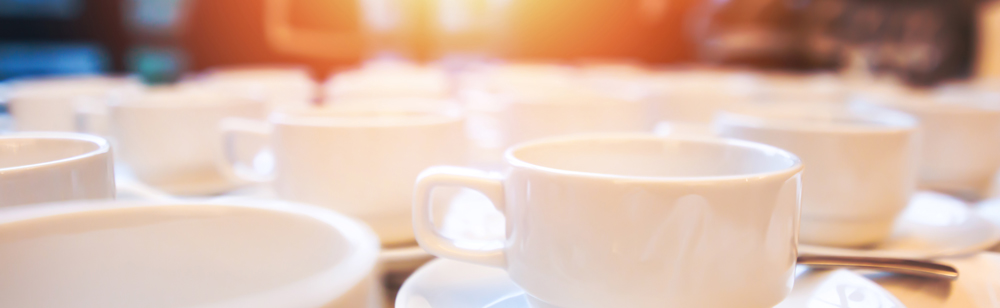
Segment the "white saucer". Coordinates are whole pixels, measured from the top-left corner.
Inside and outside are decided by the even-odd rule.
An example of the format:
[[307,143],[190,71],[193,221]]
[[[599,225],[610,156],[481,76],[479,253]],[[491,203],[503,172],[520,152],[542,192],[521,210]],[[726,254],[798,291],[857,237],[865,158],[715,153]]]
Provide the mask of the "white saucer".
[[842,255],[872,257],[891,257],[921,259],[926,259],[966,255],[988,249],[1000,242],[1000,227],[991,223],[969,208],[966,203],[958,199],[944,194],[929,192],[918,192],[913,197],[908,207],[897,221],[892,235],[884,242],[872,248],[859,249],[829,247],[799,244],[799,254]]
[[1000,254],[996,253],[986,252],[960,258],[951,258],[936,260],[951,265],[958,269],[960,276],[957,281],[947,281],[909,277],[897,275],[874,274],[866,276],[894,295],[909,308],[993,308],[1000,307]]
[[[504,270],[443,259],[438,259],[427,264],[419,269],[405,282],[397,295],[395,304],[395,308],[529,308],[523,291],[510,280]],[[905,307],[892,295],[868,279],[846,270],[828,271],[807,271],[800,267],[794,288],[790,296],[775,308],[830,307]]]
[[197,198],[202,197],[219,196],[235,190],[242,185],[226,179],[216,176],[197,178],[193,178],[188,181],[167,185],[162,185],[156,186],[144,183],[137,179],[128,167],[122,164],[115,164],[115,179],[118,190],[118,195],[120,199],[136,200],[167,200],[168,198],[189,197]]

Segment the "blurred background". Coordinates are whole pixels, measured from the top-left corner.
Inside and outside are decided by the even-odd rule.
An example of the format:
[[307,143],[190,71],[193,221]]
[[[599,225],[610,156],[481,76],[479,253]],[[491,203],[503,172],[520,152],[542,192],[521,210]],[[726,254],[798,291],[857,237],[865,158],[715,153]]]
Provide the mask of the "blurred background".
[[394,58],[459,65],[471,61],[509,60],[577,63],[612,61],[655,66],[686,65],[694,63],[796,71],[845,71],[893,75],[912,85],[927,86],[951,79],[1000,75],[998,40],[1000,34],[993,1],[977,0],[441,0],[0,0],[0,80],[28,76],[87,73],[133,73],[152,83],[173,81],[187,73],[220,66],[271,64],[307,65],[316,78],[356,66],[368,58]]

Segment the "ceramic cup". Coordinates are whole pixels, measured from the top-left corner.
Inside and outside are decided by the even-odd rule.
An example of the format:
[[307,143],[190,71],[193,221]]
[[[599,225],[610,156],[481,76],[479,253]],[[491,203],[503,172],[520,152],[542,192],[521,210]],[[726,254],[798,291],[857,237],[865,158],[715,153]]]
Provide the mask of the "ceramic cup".
[[769,144],[795,153],[806,166],[802,179],[802,225],[799,239],[801,243],[831,246],[863,246],[880,242],[889,236],[896,218],[906,206],[916,186],[919,146],[916,120],[906,114],[863,105],[788,103],[750,105],[730,109],[717,115],[713,125],[716,133],[723,137],[740,139]]
[[914,115],[920,121],[922,140],[919,175],[919,185],[924,188],[977,197],[983,193],[989,185],[991,179],[1000,166],[1000,97],[981,93],[961,91],[957,93],[899,93],[877,97],[871,101]]
[[311,77],[309,71],[305,68],[290,66],[286,67],[278,66],[252,66],[238,67],[222,67],[214,68],[201,75],[186,80],[180,84],[186,87],[219,91],[223,91],[246,98],[264,101],[271,108],[290,105],[303,106],[309,106],[317,100],[319,92],[319,86]]
[[[227,152],[225,165],[231,166],[234,175],[242,179],[271,182],[277,196],[283,199],[324,206],[363,220],[370,225],[386,245],[412,243],[413,239],[411,212],[413,181],[422,170],[430,166],[465,163],[466,143],[464,131],[464,117],[456,110],[429,108],[413,108],[402,105],[363,104],[316,108],[289,108],[273,113],[264,129],[254,129],[254,123],[233,119],[224,124],[226,143],[232,146]],[[267,139],[270,148],[259,156],[253,147],[240,147],[242,140]],[[256,157],[256,168],[249,168],[253,163],[242,163],[241,159]],[[266,164],[274,167],[269,173]]]
[[[789,293],[796,259],[801,162],[793,155],[776,147],[745,141],[717,139],[671,139],[639,134],[567,136],[535,141],[512,147],[505,154],[506,171],[502,174],[455,167],[433,167],[420,174],[415,188],[414,225],[419,245],[437,256],[506,269],[510,276],[528,295],[533,307],[739,307],[756,308],[773,307]],[[459,186],[477,190],[487,196],[506,218],[506,238],[501,247],[488,250],[459,244],[435,232],[428,201],[433,189],[444,186]]]
[[659,120],[675,122],[710,123],[715,113],[731,105],[751,101],[758,95],[758,79],[753,75],[748,73],[702,68],[681,70],[664,70],[649,75],[645,81],[637,81],[645,84],[652,93],[652,100],[654,104],[654,116]]
[[[374,271],[379,250],[377,238],[371,230],[359,222],[322,208],[279,201],[244,200],[181,202],[80,201],[4,208],[0,212],[0,270],[0,307],[88,307],[97,308],[158,307],[268,308],[272,307],[305,308],[381,308],[380,286]],[[38,294],[59,294],[55,296],[42,296]]]
[[217,169],[217,162],[223,153],[218,125],[224,118],[231,117],[264,118],[265,106],[263,102],[210,92],[169,88],[162,88],[127,98],[110,106],[110,125],[120,159],[140,181],[171,194],[186,195],[206,195],[222,193],[238,184],[227,177]]
[[370,66],[359,70],[346,72],[331,76],[324,86],[325,104],[336,104],[346,100],[376,98],[411,98],[446,99],[452,95],[452,83],[445,71],[440,68],[401,64],[399,65],[382,65]]
[[72,133],[40,133],[17,133],[0,136],[0,207],[16,205],[83,199],[113,199],[116,195],[112,155],[108,141],[95,136]]
[[650,117],[650,103],[640,97],[633,97],[571,86],[539,87],[526,86],[501,91],[495,96],[503,102],[498,116],[506,144],[510,145],[529,140],[568,134],[619,132],[642,132],[652,128],[654,119]]
[[133,78],[100,76],[78,76],[41,79],[35,79],[12,82],[9,106],[16,131],[54,131],[73,132],[77,131],[74,108],[78,99],[83,98],[106,100],[107,96],[120,92],[132,93],[141,91],[143,87],[139,81]]

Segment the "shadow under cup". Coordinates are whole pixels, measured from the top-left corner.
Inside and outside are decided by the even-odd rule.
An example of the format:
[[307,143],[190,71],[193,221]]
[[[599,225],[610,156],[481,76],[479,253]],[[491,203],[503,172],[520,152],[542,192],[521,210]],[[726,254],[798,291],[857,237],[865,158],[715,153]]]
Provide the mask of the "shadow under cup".
[[[481,188],[507,219],[505,248],[498,251],[460,251],[427,236],[421,223],[416,220],[418,239],[424,248],[439,256],[506,268],[512,279],[526,292],[533,307],[773,307],[789,293],[794,270],[799,211],[798,200],[800,163],[794,155],[774,147],[746,141],[715,139],[666,139],[645,134],[573,136],[536,141],[510,148],[506,154],[507,171],[503,179],[485,177],[457,169],[429,169],[419,178],[417,191],[437,185],[454,185]],[[491,187],[502,190],[501,198]]]

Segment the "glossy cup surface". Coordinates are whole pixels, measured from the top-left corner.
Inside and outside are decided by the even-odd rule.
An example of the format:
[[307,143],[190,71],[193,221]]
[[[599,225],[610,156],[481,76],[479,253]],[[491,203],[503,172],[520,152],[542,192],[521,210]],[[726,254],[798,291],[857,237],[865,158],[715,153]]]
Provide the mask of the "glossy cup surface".
[[803,171],[802,228],[800,239],[803,243],[838,246],[861,246],[876,243],[888,237],[896,218],[906,206],[915,188],[919,140],[916,120],[908,115],[871,106],[810,103],[778,103],[750,105],[732,109],[717,116],[713,126],[720,136],[753,141],[771,145],[790,151],[800,157],[807,168]]
[[[774,147],[746,141],[715,139],[671,139],[634,134],[569,136],[535,141],[513,147],[505,153],[506,169],[503,175],[456,167],[436,167],[425,170],[418,179],[414,207],[414,226],[420,246],[438,256],[503,268],[528,294],[535,306],[572,308],[605,307],[773,307],[790,292],[794,272],[799,216],[799,174],[803,167],[796,156]],[[432,228],[429,193],[438,186],[460,186],[475,189],[485,194],[506,217],[506,238],[501,248],[489,250],[475,249],[445,238]]]
[[18,133],[0,136],[0,206],[6,206],[83,199],[113,199],[115,195],[115,187],[112,155],[107,141],[95,136],[72,133]]

